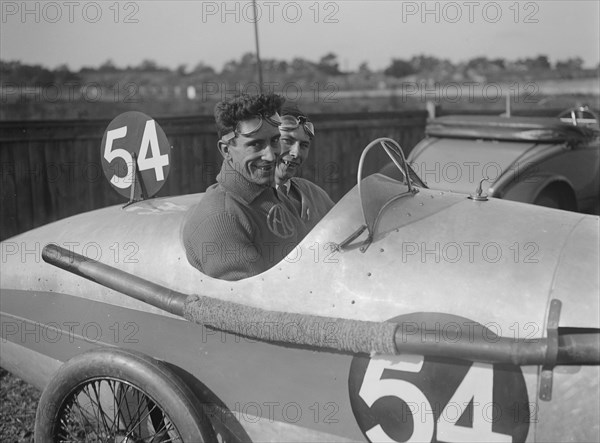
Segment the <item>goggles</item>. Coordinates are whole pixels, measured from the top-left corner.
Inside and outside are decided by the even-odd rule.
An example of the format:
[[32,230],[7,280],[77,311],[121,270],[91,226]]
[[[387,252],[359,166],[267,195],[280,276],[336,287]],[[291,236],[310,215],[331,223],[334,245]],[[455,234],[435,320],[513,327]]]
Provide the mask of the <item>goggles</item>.
[[315,132],[313,123],[309,121],[306,116],[301,115],[297,117],[290,115],[285,115],[281,117],[281,124],[279,130],[290,131],[297,129],[301,124],[306,132],[310,137],[315,137]]
[[278,113],[276,113],[271,116],[267,116],[257,115],[248,120],[239,121],[234,130],[222,136],[221,139],[224,142],[228,142],[233,139],[238,135],[244,136],[248,136],[260,130],[265,120],[272,125],[278,127],[282,124],[282,120]]

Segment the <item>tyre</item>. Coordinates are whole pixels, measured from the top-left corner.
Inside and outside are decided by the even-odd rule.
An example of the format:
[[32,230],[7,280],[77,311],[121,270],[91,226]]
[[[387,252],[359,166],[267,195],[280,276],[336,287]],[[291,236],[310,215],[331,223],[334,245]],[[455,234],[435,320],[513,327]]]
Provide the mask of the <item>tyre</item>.
[[35,427],[35,442],[41,442],[167,442],[216,442],[213,430],[199,401],[175,373],[165,365],[147,356],[123,349],[102,348],[78,355],[63,365],[43,392],[37,409]]
[[571,211],[577,211],[577,206],[575,196],[571,189],[565,187],[558,184],[552,184],[540,192],[533,202],[533,204],[546,207]]
[[548,193],[542,193],[535,199],[534,204],[540,206],[558,209],[562,209],[560,199],[557,197]]

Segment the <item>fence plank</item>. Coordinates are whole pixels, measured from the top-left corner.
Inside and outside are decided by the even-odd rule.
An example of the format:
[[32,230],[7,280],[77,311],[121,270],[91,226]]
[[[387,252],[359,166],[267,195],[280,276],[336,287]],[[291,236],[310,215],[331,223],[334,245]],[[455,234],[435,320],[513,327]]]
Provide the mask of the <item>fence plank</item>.
[[[2,173],[1,201],[2,207],[0,240],[68,216],[110,205],[124,203],[123,198],[111,188],[103,173],[100,158],[100,145],[108,120],[57,120],[53,121],[0,121],[0,158]],[[355,185],[357,164],[363,148],[372,140],[378,137],[387,136],[399,141],[407,154],[424,135],[426,111],[390,112],[339,114],[316,114],[312,116],[317,132],[308,161],[303,167],[302,175],[325,189],[335,202]],[[185,116],[157,119],[172,145],[172,163],[169,178],[157,196],[163,196],[202,192],[215,181],[222,159],[216,147],[217,138],[213,118],[209,116]],[[371,160],[371,172],[381,167],[386,160],[383,155],[377,154]]]

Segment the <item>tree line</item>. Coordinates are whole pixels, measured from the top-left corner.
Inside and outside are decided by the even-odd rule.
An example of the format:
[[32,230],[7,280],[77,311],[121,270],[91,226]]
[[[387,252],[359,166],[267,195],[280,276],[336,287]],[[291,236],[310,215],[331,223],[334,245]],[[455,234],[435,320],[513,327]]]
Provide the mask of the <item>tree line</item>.
[[[485,81],[538,80],[554,78],[580,78],[597,76],[600,71],[600,65],[593,69],[586,69],[580,57],[569,58],[552,64],[546,55],[514,60],[479,56],[463,62],[454,63],[449,60],[426,55],[417,55],[407,59],[393,58],[388,66],[379,70],[371,69],[366,61],[361,63],[357,69],[352,71],[342,69],[337,55],[329,52],[316,61],[300,58],[289,60],[265,59],[261,60],[264,82],[285,82],[294,81],[307,84],[334,80],[343,87],[386,87],[404,79],[434,81],[438,82],[475,79]],[[50,84],[63,84],[95,81],[107,85],[117,78],[122,79],[128,77],[139,84],[185,85],[205,81],[218,81],[228,83],[252,81],[257,78],[257,61],[254,54],[246,53],[239,58],[226,62],[220,71],[201,61],[191,67],[186,64],[182,64],[173,69],[161,65],[153,60],[143,60],[139,65],[118,67],[112,60],[108,60],[96,67],[84,67],[77,71],[72,71],[64,64],[52,69],[39,65],[30,65],[15,61],[0,61],[0,75],[3,86],[11,83],[23,86],[42,86]]]

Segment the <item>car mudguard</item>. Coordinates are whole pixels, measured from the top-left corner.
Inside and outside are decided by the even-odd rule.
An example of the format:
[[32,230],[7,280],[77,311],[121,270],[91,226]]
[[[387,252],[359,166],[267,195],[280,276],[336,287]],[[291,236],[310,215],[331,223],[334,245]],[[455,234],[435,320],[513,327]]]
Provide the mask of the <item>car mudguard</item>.
[[536,173],[536,174],[511,183],[500,189],[493,189],[493,196],[513,201],[528,203],[535,202],[538,197],[547,189],[551,187],[556,188],[556,192],[560,192],[561,195],[556,195],[557,199],[560,203],[562,209],[576,210],[577,204],[572,184],[565,176],[549,173]]

